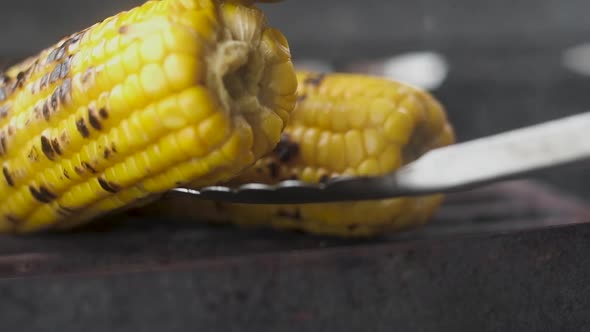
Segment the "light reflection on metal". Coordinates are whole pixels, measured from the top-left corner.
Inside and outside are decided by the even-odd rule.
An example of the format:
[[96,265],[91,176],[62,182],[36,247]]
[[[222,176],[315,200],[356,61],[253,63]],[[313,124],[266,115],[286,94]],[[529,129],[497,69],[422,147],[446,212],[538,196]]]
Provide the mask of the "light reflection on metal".
[[562,54],[561,62],[564,67],[569,70],[575,73],[583,75],[590,76],[590,43],[582,43],[569,48],[565,50]]
[[449,66],[445,57],[440,53],[429,51],[423,51],[419,52],[412,52],[400,54],[388,58],[375,61],[356,63],[351,66],[351,71],[364,73],[378,76],[393,80],[401,81],[428,90],[435,90],[443,84],[449,72]]

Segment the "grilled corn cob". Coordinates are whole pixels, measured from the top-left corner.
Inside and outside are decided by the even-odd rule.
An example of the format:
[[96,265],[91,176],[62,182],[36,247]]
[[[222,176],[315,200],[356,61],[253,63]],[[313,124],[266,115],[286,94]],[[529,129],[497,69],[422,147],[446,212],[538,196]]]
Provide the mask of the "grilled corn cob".
[[[421,90],[401,83],[368,76],[341,73],[327,74],[307,72],[297,72],[299,87],[297,104],[280,142],[271,153],[224,185],[235,186],[249,182],[270,183],[288,179],[299,179],[306,182],[315,183],[342,175],[360,175],[375,176],[390,172],[418,158],[428,150],[450,144],[455,140],[453,130],[447,119],[443,106],[429,94]],[[269,226],[279,229],[289,229],[327,235],[348,236],[370,236],[422,224],[428,221],[442,202],[442,195],[357,202],[273,205],[254,205],[195,200],[190,197],[173,195],[151,205],[140,213],[162,214],[216,222],[228,222],[245,226]]]
[[270,151],[278,142],[286,121],[295,104],[296,79],[287,42],[281,32],[267,25],[264,14],[255,7],[209,0],[154,0],[118,14],[64,39],[36,55],[9,68],[0,76],[0,159],[3,175],[0,185],[0,232],[23,232],[68,227],[88,221],[99,215],[150,199],[161,192],[190,181],[202,186],[226,180]]

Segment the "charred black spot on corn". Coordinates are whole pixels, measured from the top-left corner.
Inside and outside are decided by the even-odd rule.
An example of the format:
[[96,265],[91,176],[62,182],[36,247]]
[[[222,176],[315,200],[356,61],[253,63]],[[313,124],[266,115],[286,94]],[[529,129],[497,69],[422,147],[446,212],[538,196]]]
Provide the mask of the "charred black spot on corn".
[[20,223],[21,221],[20,219],[11,214],[5,214],[4,217],[5,220],[13,224],[14,225]]
[[[33,112],[34,119],[37,120],[41,119],[42,116],[43,118],[43,106],[40,106],[38,105],[34,107]],[[30,124],[30,119],[27,119],[26,125]],[[47,107],[47,114],[49,114],[48,105]],[[45,103],[44,106],[46,105]]]
[[17,74],[16,81],[14,87],[14,89],[18,89],[23,87],[26,79],[26,73],[21,71]]
[[62,143],[66,143],[67,144],[69,142],[67,132],[65,130],[61,133],[60,137],[60,141],[61,139]]
[[29,190],[32,196],[38,201],[44,203],[49,203],[56,199],[58,197],[50,191],[44,186],[39,186],[39,190],[33,186],[29,186]]
[[8,105],[1,105],[0,108],[0,118],[5,118],[7,117],[9,112],[9,108]]
[[120,190],[120,186],[112,182],[110,182],[101,177],[99,177],[98,180],[99,185],[106,191],[111,193],[115,193],[119,191]]
[[78,167],[80,166],[76,166],[75,165],[74,170],[77,174],[81,176],[82,175],[85,173],[83,169],[84,168]]
[[59,105],[58,100],[59,102],[59,89],[56,89],[52,94],[50,99],[51,111],[54,112],[56,111]]
[[3,155],[7,153],[6,138],[6,133],[3,131],[1,131],[0,134],[0,155]]
[[7,85],[11,80],[9,76],[4,73],[1,73],[0,76],[0,84]]
[[70,179],[70,177],[68,172],[65,168],[63,171],[63,173],[64,177],[68,179]]
[[129,28],[127,25],[121,25],[123,26],[119,27],[118,32],[121,34],[126,34],[128,32]]
[[105,108],[101,108],[99,111],[99,114],[102,119],[107,119],[108,117],[108,113],[106,109]]
[[35,162],[39,160],[39,154],[37,149],[34,145],[29,152],[28,155],[28,159]]
[[61,71],[61,65],[59,64],[55,66],[49,77],[49,83],[53,83],[57,81],[59,79]]
[[59,142],[57,138],[55,138],[51,140],[51,145],[53,149],[56,154],[61,155],[62,153],[61,147]]
[[95,110],[93,108],[89,108],[88,111],[88,117],[90,125],[95,129],[99,131],[102,129],[102,126],[98,117]]
[[39,89],[42,90],[46,88],[49,82],[49,72],[42,77],[40,82]]
[[306,100],[307,99],[307,95],[303,94],[299,95],[298,95],[296,99],[296,102],[299,103],[300,103]]
[[76,211],[76,210],[60,205],[58,205],[57,211],[60,215],[65,216],[69,216],[75,213]]
[[282,133],[280,140],[273,152],[280,162],[286,163],[293,159],[298,155],[299,151],[299,145],[291,139],[288,134]]
[[81,136],[85,138],[88,138],[90,134],[89,131],[89,130],[83,118],[79,118],[76,122],[76,127]]
[[84,83],[88,83],[92,77],[94,75],[95,71],[93,67],[90,67],[84,72],[81,78],[81,82]]
[[6,181],[9,186],[14,186],[14,182],[10,173],[7,167],[5,165],[3,168],[3,174]]
[[111,154],[111,150],[109,148],[105,148],[103,152],[103,155],[104,159],[108,159],[109,158]]
[[41,147],[42,151],[44,154],[48,159],[53,161],[55,158],[55,152],[52,147],[50,140],[46,137],[45,136],[41,136]]
[[316,73],[311,75],[304,80],[304,84],[313,86],[318,87],[322,83],[326,76],[326,74],[324,73]]
[[[45,120],[48,121],[50,120],[50,114],[49,107],[47,103],[44,103],[42,109],[42,113]],[[37,113],[38,113],[38,109],[35,109],[34,112]]]
[[71,89],[72,88],[71,84],[71,80],[70,78],[66,78],[63,82],[59,88],[59,92],[60,100],[63,104],[66,104],[69,100]]
[[90,172],[94,174],[98,172],[87,162],[82,162],[82,166],[86,169],[90,171]]

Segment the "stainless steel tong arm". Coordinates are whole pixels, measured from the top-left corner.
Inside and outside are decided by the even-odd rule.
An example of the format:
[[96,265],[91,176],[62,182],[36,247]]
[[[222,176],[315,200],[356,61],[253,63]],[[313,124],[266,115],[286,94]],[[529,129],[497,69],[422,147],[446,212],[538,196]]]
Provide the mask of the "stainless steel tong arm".
[[377,177],[345,177],[334,179],[322,184],[312,184],[290,180],[271,185],[252,183],[233,188],[218,186],[205,187],[198,190],[183,188],[175,188],[173,192],[193,195],[200,198],[234,202],[265,204],[307,203],[368,200],[448,192],[466,189],[509,178],[526,176],[534,172],[561,166],[590,158],[590,112],[580,114],[436,149],[427,153],[417,160],[392,173]]

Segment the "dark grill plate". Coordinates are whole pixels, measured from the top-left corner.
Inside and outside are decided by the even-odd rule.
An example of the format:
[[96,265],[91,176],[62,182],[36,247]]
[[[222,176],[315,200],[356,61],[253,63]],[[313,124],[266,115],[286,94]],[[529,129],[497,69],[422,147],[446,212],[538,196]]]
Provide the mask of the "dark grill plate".
[[6,237],[0,241],[0,316],[6,330],[43,331],[47,330],[96,331],[186,331],[188,326],[204,331],[495,331],[530,331],[581,330],[589,321],[587,310],[590,287],[587,283],[590,260],[585,255],[590,249],[590,209],[575,200],[544,186],[530,182],[512,182],[451,196],[433,223],[421,229],[374,240],[341,240],[267,231],[241,231],[231,227],[211,227],[153,220],[129,220],[121,225],[110,225],[69,234],[20,238]]

